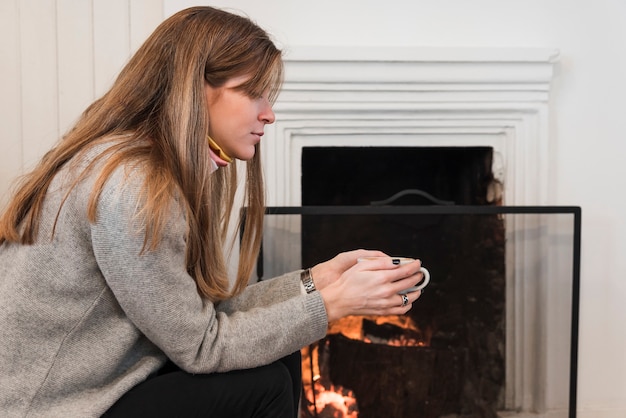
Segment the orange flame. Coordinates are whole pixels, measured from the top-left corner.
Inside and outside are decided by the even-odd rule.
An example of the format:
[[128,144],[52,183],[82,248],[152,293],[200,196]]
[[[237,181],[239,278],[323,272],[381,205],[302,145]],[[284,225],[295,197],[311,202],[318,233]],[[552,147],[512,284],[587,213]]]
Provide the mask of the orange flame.
[[369,343],[382,343],[379,341],[372,341],[363,334],[363,319],[367,319],[379,325],[390,324],[408,330],[412,331],[416,334],[421,335],[422,338],[418,339],[405,337],[401,337],[396,340],[388,340],[383,343],[393,346],[418,346],[423,347],[430,346],[430,341],[432,334],[432,329],[420,330],[411,317],[407,316],[391,315],[389,316],[351,316],[340,319],[331,323],[329,326],[328,334],[341,334],[350,339],[363,341]]

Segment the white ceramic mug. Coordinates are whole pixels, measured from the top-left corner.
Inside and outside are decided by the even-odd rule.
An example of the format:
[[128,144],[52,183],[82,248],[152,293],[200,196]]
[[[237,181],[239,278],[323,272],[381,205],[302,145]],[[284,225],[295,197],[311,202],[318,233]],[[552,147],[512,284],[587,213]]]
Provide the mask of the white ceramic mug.
[[[420,267],[420,271],[422,272],[424,276],[422,281],[415,285],[398,293],[400,294],[404,294],[416,291],[425,288],[428,284],[430,280],[430,274],[428,270],[424,267]],[[375,260],[381,258],[390,258],[400,260],[400,265],[408,264],[416,260],[411,258],[405,257],[363,257],[356,260],[359,262],[370,260]]]

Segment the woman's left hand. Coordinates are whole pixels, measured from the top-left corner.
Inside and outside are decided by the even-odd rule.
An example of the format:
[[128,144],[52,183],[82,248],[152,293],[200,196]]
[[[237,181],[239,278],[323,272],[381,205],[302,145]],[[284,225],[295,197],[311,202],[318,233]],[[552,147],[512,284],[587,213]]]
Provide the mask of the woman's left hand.
[[345,271],[353,266],[357,263],[358,258],[366,257],[387,256],[387,254],[377,250],[368,250],[360,249],[341,253],[340,253],[330,260],[323,262],[311,268],[311,273],[316,289],[321,290],[338,279]]

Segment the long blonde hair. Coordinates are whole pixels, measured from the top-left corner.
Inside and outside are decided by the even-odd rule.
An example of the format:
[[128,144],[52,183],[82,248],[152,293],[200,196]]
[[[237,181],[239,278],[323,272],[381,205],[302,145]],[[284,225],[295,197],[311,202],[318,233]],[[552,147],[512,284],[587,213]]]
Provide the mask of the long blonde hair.
[[226,299],[242,291],[248,283],[260,247],[264,208],[264,190],[259,146],[252,160],[246,162],[246,184],[244,204],[247,208],[243,228],[237,277],[233,287],[229,283],[224,248],[237,185],[237,166],[233,163],[212,173],[207,140],[209,125],[204,83],[220,88],[231,77],[250,75],[249,80],[238,88],[253,97],[269,91],[274,101],[282,82],[283,64],[281,53],[263,30],[247,18],[210,7],[194,7],[180,11],[164,21],[131,58],[107,93],[88,107],[76,124],[23,180],[0,220],[0,244],[6,241],[32,244],[37,237],[39,221],[46,192],[55,174],[69,161],[100,143],[113,142],[113,146],[98,157],[103,163],[89,201],[88,219],[96,223],[97,202],[104,183],[114,170],[124,163],[141,163],[146,172],[142,213],[145,217],[146,229],[144,249],[155,249],[158,245],[173,196],[181,196],[187,213],[188,230],[186,259],[188,272],[195,279],[200,295],[215,301]]

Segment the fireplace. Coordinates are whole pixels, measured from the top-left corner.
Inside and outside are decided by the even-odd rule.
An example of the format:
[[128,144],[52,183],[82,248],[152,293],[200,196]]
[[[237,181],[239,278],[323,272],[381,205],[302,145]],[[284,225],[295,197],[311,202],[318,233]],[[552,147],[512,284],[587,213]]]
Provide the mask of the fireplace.
[[[424,296],[406,316],[383,318],[352,318],[332,324],[328,337],[315,346],[318,373],[306,367],[312,348],[304,351],[305,384],[303,418],[334,416],[331,412],[337,406],[312,407],[317,401],[314,390],[325,392],[334,386],[351,390],[361,418],[375,418],[380,416],[435,418],[451,415],[493,417],[504,408],[505,286],[505,262],[504,223],[500,216],[444,215],[352,215],[304,215],[301,219],[303,265],[313,265],[328,259],[339,252],[357,248],[376,248],[392,255],[419,257],[429,269],[437,274]],[[435,205],[495,205],[501,203],[501,195],[492,191],[501,187],[492,174],[493,149],[486,147],[307,147],[302,152],[302,200],[304,206],[354,205],[384,206]],[[314,378],[319,373],[326,380],[325,385]]]
[[[536,206],[549,204],[547,181],[550,161],[549,120],[550,82],[558,53],[547,49],[441,49],[437,48],[393,49],[296,48],[287,53],[285,87],[275,106],[277,122],[267,128],[262,147],[268,190],[268,205],[275,207],[302,207],[306,199],[302,189],[302,158],[308,148],[340,147],[353,151],[359,148],[413,148],[435,152],[439,149],[489,150],[490,195],[479,205]],[[571,241],[571,217],[566,216],[520,215],[501,217],[506,245],[503,257],[506,268],[504,288],[504,387],[499,395],[506,414],[517,416],[567,416],[570,358],[561,354],[570,349],[572,288]],[[264,251],[264,278],[304,265],[300,243],[303,224],[299,216],[287,216],[277,225],[268,225]],[[389,196],[370,197],[368,201],[382,201],[394,194],[390,189]],[[414,194],[401,196],[414,204],[419,197]],[[445,202],[449,197],[433,195]]]

